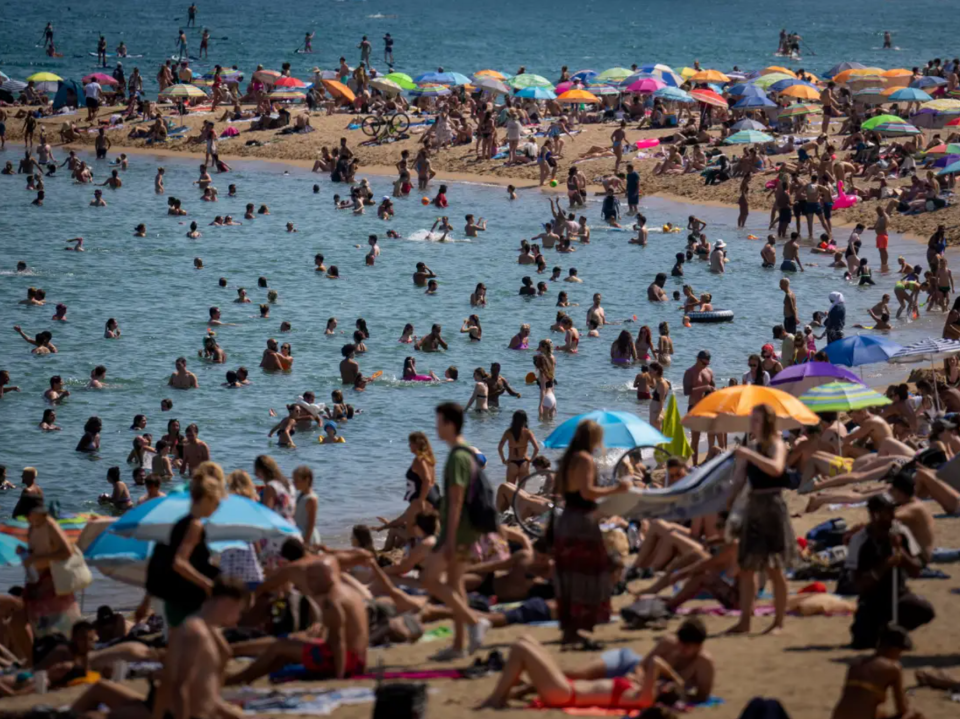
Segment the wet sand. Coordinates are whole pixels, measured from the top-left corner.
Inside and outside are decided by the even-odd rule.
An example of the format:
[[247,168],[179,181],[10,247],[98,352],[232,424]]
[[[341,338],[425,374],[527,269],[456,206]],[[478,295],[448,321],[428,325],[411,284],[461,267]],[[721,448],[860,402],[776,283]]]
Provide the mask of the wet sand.
[[[226,160],[240,158],[282,162],[310,168],[323,147],[334,148],[344,136],[361,163],[358,178],[366,174],[396,175],[395,165],[404,149],[416,154],[425,127],[411,128],[410,138],[376,147],[360,145],[369,138],[360,130],[347,130],[348,125],[359,117],[355,115],[310,113],[311,133],[282,135],[277,131],[248,131],[249,122],[234,123],[216,122],[217,135],[232,125],[241,131],[238,137],[219,140],[219,155]],[[475,145],[447,148],[430,158],[438,180],[466,181],[516,185],[520,190],[538,187],[539,169],[535,163],[510,167],[502,160],[477,160]],[[633,160],[637,153],[626,152],[624,160],[633,162],[641,175],[641,190],[646,195],[661,194],[700,204],[717,203],[736,206],[739,190],[739,179],[707,187],[698,173],[667,176],[653,175],[653,168],[660,159],[652,147],[643,159]],[[203,146],[196,141],[203,121],[220,118],[224,112],[219,107],[216,113],[197,113],[171,119],[190,128],[184,136],[159,145],[148,145],[145,141],[126,138],[133,126],[129,124],[106,133],[113,145],[111,154],[144,150],[152,154],[203,155]],[[948,243],[960,245],[960,203],[939,211],[907,216],[894,212],[889,229],[925,242],[940,223],[948,226]],[[592,146],[608,147],[615,123],[581,125],[574,138],[563,137],[565,145],[558,167],[558,190],[562,190],[569,165]],[[763,186],[773,175],[762,175],[752,180],[750,193],[751,225],[756,225],[757,215],[768,219],[773,199]],[[839,225],[862,223],[870,228],[875,222],[877,201],[860,202],[850,209],[834,211]],[[41,120],[61,162],[64,152],[60,151],[59,130],[65,121],[75,121],[82,130],[86,125],[84,112]],[[597,186],[602,176],[613,172],[613,157],[579,162],[590,183]],[[634,130],[635,122],[627,129],[627,147],[634,147],[635,140],[672,134],[674,130]],[[8,141],[22,141],[22,122],[11,117],[7,123]],[[95,132],[83,136],[76,146],[93,145]],[[803,137],[815,137],[820,125],[809,127]],[[11,147],[2,159],[18,159],[19,147],[15,153]],[[743,153],[743,147],[726,147],[727,155]],[[769,156],[774,162],[792,160],[790,155]],[[865,244],[874,242],[871,231],[864,235]],[[890,182],[891,187],[906,184],[902,179]],[[877,182],[859,183],[864,188],[877,186]],[[830,124],[833,131],[840,130],[840,121]],[[846,240],[846,233],[838,233],[838,240]],[[294,117],[305,110],[294,109]],[[110,117],[105,109],[100,117]],[[926,131],[924,137],[929,138],[933,132]],[[259,145],[246,145],[255,140]]]

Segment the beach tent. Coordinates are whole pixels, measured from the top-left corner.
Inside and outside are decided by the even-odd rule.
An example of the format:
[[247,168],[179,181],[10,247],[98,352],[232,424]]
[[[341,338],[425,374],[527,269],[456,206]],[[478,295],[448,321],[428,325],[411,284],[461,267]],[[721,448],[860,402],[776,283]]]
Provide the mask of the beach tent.
[[64,107],[71,107],[76,108],[81,106],[84,95],[82,86],[77,82],[73,80],[63,80],[60,84],[53,101],[53,109],[58,110]]

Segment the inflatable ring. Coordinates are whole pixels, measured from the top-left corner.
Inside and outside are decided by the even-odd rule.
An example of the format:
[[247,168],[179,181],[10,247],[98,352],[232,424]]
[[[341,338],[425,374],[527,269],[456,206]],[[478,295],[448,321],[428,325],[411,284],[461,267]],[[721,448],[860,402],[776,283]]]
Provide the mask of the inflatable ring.
[[689,312],[688,316],[691,323],[717,323],[734,321],[734,312],[730,310],[715,310],[706,312]]
[[661,228],[662,233],[677,233],[681,232],[681,228],[678,226],[667,225],[663,225]]

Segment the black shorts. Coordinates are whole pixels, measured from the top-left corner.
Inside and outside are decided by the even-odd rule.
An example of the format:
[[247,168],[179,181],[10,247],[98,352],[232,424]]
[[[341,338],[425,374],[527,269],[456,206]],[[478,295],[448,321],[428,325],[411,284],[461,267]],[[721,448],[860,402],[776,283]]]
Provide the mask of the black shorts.
[[99,101],[95,98],[86,98],[86,106],[88,109],[95,110],[99,108]]
[[779,208],[779,222],[785,224],[789,224],[791,217],[791,210],[789,207]]
[[796,317],[791,316],[791,317],[784,317],[783,327],[788,333],[793,334],[797,331],[798,327],[798,322]]
[[793,213],[795,218],[799,219],[805,216],[805,207],[806,203],[801,201],[793,203]]
[[106,158],[107,154],[107,150],[104,148],[97,148],[96,151],[96,158],[98,159],[102,159]]
[[535,622],[546,622],[551,620],[551,614],[549,608],[543,599],[534,597],[525,601],[519,607],[506,611],[504,614],[508,625],[517,624],[529,624]]

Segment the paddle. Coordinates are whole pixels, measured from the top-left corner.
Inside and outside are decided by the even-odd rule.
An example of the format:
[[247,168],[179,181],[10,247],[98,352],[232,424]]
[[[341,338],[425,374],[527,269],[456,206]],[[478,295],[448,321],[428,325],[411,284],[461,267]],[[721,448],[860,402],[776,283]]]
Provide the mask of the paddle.
[[816,54],[804,40],[801,40],[805,48],[809,51],[811,55],[816,56]]

